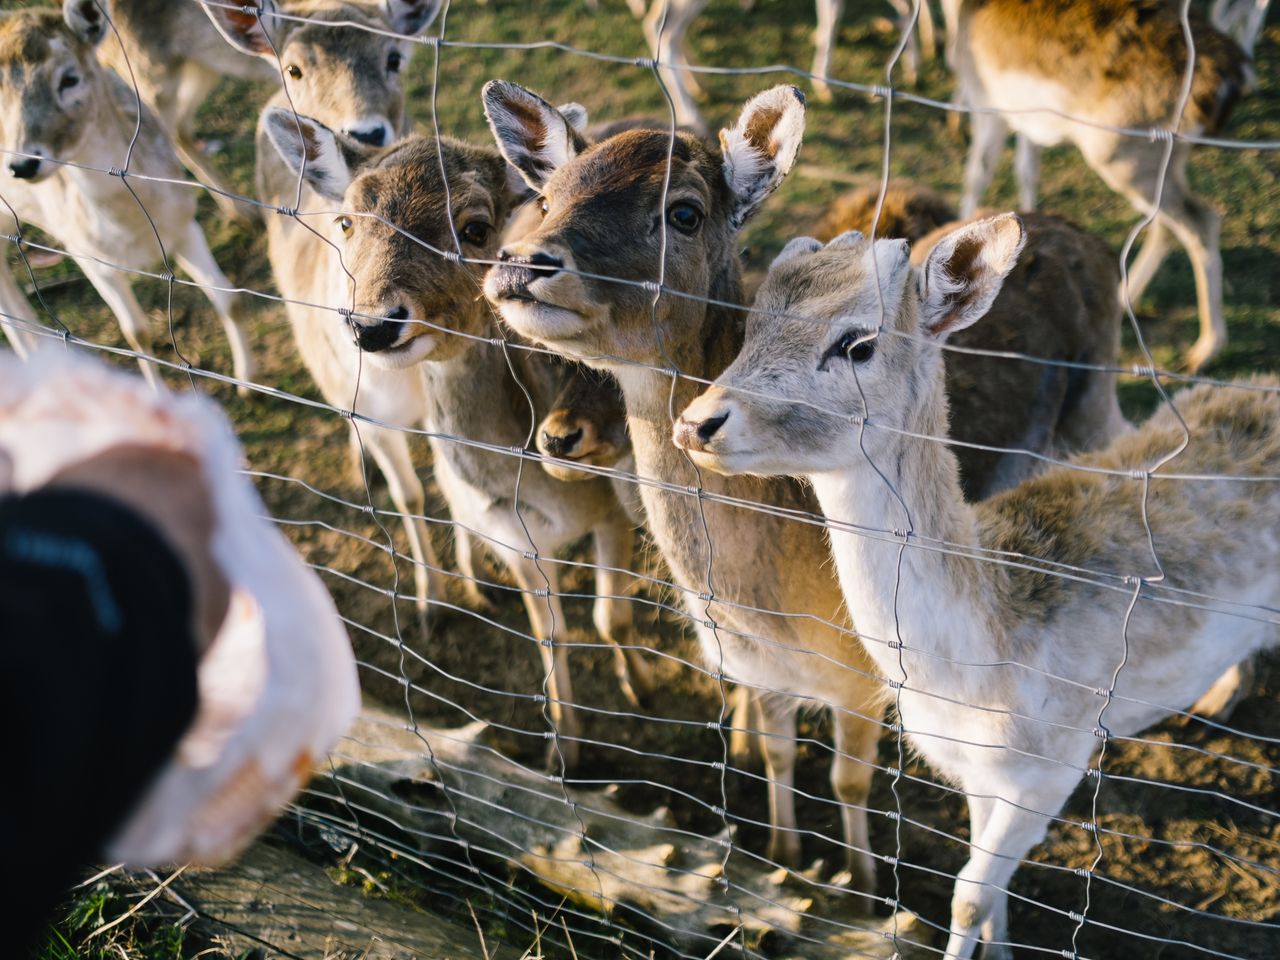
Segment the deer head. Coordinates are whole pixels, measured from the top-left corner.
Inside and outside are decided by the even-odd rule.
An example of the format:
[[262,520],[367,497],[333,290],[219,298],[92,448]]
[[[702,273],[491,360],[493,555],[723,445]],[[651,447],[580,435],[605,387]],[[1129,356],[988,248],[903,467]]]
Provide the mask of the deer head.
[[[541,195],[544,218],[540,228],[501,249],[498,265],[486,277],[485,291],[513,330],[557,350],[590,361],[603,355],[650,363],[661,362],[662,352],[651,319],[652,292],[637,284],[657,279],[665,249],[664,285],[701,298],[738,285],[735,239],[741,226],[790,171],[800,144],[804,122],[804,97],[792,86],[775,87],[748,101],[736,125],[722,132],[719,150],[688,133],[641,129],[627,130],[590,145],[579,131],[582,121],[521,87],[505,81],[491,81],[483,91],[485,111],[500,150],[527,185]],[[667,336],[693,332],[707,312],[705,303],[665,294],[658,304],[658,321]]]
[[[204,10],[230,44],[244,53],[262,58],[282,70],[282,79],[292,104],[300,114],[320,118],[345,135],[371,146],[383,146],[395,139],[405,124],[402,73],[418,44],[403,38],[424,34],[440,8],[440,0],[386,0],[374,7],[335,0],[308,0],[288,5],[284,12],[299,19],[284,19],[277,0],[259,0],[256,13],[230,6],[208,5]],[[386,36],[378,30],[402,34],[400,38]],[[351,27],[350,22],[371,28]]]
[[53,10],[37,9],[17,10],[0,14],[0,144],[6,152],[3,164],[14,178],[35,183],[53,174],[60,167],[50,159],[73,159],[109,95],[107,73],[98,65],[93,49],[109,32],[110,0],[65,0],[60,14]]
[[341,267],[334,265],[334,301],[367,316],[351,318],[352,330],[359,346],[379,365],[396,369],[424,360],[445,360],[465,348],[466,339],[448,333],[481,334],[489,311],[479,288],[483,266],[445,255],[460,252],[463,258],[494,259],[500,230],[512,203],[504,161],[495,151],[452,140],[412,136],[389,148],[374,148],[336,133],[317,121],[274,107],[264,114],[263,127],[284,160],[318,192],[342,208],[327,224],[315,224],[340,253]]
[[[807,237],[790,241],[771,266],[748,321],[743,350],[712,386],[685,409],[674,429],[675,444],[689,451],[695,462],[719,472],[770,475],[808,475],[847,467],[863,459],[862,449],[902,442],[902,431],[916,430],[936,412],[945,430],[945,401],[942,396],[943,363],[938,347],[953,333],[974,323],[986,313],[1024,245],[1023,227],[1016,215],[1010,214],[970,224],[944,237],[917,271],[911,267],[905,240],[867,241],[857,232],[844,233],[825,246]],[[859,430],[864,418],[880,429]]]

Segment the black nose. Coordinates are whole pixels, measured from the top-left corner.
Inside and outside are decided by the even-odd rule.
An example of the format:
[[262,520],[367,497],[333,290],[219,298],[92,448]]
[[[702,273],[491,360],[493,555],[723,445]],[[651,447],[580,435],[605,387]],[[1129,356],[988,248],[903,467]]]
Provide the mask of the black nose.
[[583,437],[583,430],[580,428],[564,436],[553,435],[545,431],[542,432],[542,445],[546,454],[557,457],[564,457],[574,450]]
[[388,320],[401,321],[408,319],[409,314],[407,308],[402,305],[399,305],[392,309],[385,315]]
[[392,312],[401,314],[385,321],[374,321],[366,323],[354,322],[354,329],[358,347],[365,352],[376,353],[390,348],[402,335],[404,324],[400,321],[407,317],[407,312],[401,307]]
[[494,278],[498,297],[502,299],[532,301],[537,300],[528,292],[528,288],[535,280],[553,275],[564,267],[564,261],[541,250],[530,255],[516,255],[503,248],[498,257],[501,265],[495,268]]
[[20,179],[32,179],[37,173],[41,165],[41,159],[33,157],[13,159],[9,164],[9,169],[13,177]]
[[353,130],[347,131],[350,136],[360,142],[369,145],[379,147],[385,144],[387,132],[385,126],[380,125],[376,127],[368,130]]
[[710,418],[701,422],[696,428],[696,432],[700,440],[705,443],[710,441],[719,429],[728,419],[728,413],[716,417]]

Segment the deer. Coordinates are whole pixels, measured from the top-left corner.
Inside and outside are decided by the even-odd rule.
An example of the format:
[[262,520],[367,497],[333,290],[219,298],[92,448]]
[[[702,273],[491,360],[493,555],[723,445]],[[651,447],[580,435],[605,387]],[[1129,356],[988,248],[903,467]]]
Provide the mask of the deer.
[[[196,218],[196,196],[190,188],[158,179],[179,179],[183,170],[159,122],[118,75],[98,62],[94,51],[110,35],[110,0],[64,0],[61,9],[30,8],[0,12],[0,142],[9,178],[0,195],[0,225],[6,234],[21,237],[21,223],[35,224],[66,248],[117,320],[146,377],[156,387],[160,379],[145,357],[153,352],[149,319],[133,293],[131,272],[144,271],[169,258],[202,288],[223,326],[231,348],[234,374],[243,394],[254,373],[243,304],[215,260]],[[7,336],[20,356],[29,356],[41,340],[29,327],[38,321],[7,265],[0,262],[0,307]],[[103,168],[126,169],[129,179]]]
[[[646,13],[644,0],[628,0],[632,13],[641,19],[646,40],[658,63],[665,67],[664,74],[678,124],[701,132],[707,128],[695,101],[704,95],[688,58],[687,32],[709,0],[651,0]],[[913,0],[889,0],[897,14],[900,32],[912,31],[904,52],[904,75],[909,84],[916,85],[922,61],[933,59],[936,50],[935,27],[928,0],[920,0],[918,24],[913,25]],[[832,57],[845,0],[816,0],[816,28],[813,35],[815,50],[811,71],[815,96],[822,102],[831,102],[833,98],[829,82]],[[957,0],[944,0],[944,11],[948,4]]]
[[[742,284],[737,240],[740,229],[792,169],[804,130],[804,97],[794,86],[775,87],[746,102],[735,125],[721,132],[719,148],[690,135],[660,130],[631,130],[589,145],[572,122],[541,97],[511,82],[492,80],[482,94],[491,129],[506,159],[541,196],[546,216],[538,229],[502,249],[485,280],[485,292],[508,327],[529,340],[613,375],[621,387],[637,473],[648,480],[640,489],[648,527],[694,620],[704,659],[712,670],[761,693],[755,727],[763,742],[770,808],[769,859],[786,864],[798,864],[801,851],[793,810],[794,718],[797,701],[831,706],[834,723],[833,793],[840,802],[852,885],[860,891],[874,890],[874,870],[866,829],[865,807],[883,702],[883,689],[863,652],[849,638],[851,628],[821,529],[786,519],[782,511],[818,512],[807,487],[792,480],[760,481],[700,474],[670,441],[671,407],[681,409],[736,356],[742,341]],[[780,576],[759,558],[785,555],[806,577]],[[658,272],[665,233],[667,256],[656,301],[651,285]],[[1020,419],[1005,446],[1028,433]],[[703,491],[696,499],[680,489],[697,484]],[[1036,410],[1033,396],[1021,401],[1022,408]],[[667,207],[659,210],[665,184],[669,186]],[[730,504],[766,505],[764,512]],[[1059,409],[1041,413],[1056,423]]]
[[234,201],[235,192],[218,169],[207,160],[195,137],[195,115],[224,76],[262,84],[278,81],[279,71],[265,61],[240,57],[226,46],[196,0],[113,0],[112,25],[119,42],[101,45],[98,58],[133,87],[171,140],[183,165],[206,187],[223,217],[246,220],[250,215]]
[[[573,701],[567,646],[558,641],[565,624],[555,565],[540,561],[590,533],[597,563],[593,620],[598,633],[612,645],[621,691],[635,707],[649,702],[654,688],[650,666],[634,642],[631,605],[625,596],[635,530],[605,477],[567,484],[538,469],[516,470],[510,450],[523,450],[532,427],[546,413],[564,365],[546,353],[504,348],[492,342],[501,333],[479,289],[485,261],[496,257],[501,226],[514,200],[504,159],[491,147],[476,147],[453,139],[412,136],[388,148],[371,147],[337,134],[317,121],[275,107],[264,114],[263,129],[284,161],[342,213],[328,231],[332,243],[341,250],[348,272],[330,271],[330,302],[343,295],[359,312],[352,319],[357,344],[371,367],[415,374],[422,380],[420,419],[430,438],[437,480],[455,522],[475,532],[519,586],[542,659],[549,693],[548,710],[557,736],[552,745],[567,772],[578,768],[581,732]],[[453,250],[461,260],[432,254]]]
[[[1065,141],[1075,144],[1090,169],[1152,221],[1143,244],[1128,273],[1126,296],[1137,303],[1168,253],[1171,233],[1190,256],[1195,282],[1201,333],[1185,357],[1189,369],[1200,370],[1226,345],[1218,213],[1192,191],[1185,174],[1191,144],[1119,133],[1112,128],[1175,128],[1184,135],[1214,134],[1225,124],[1251,79],[1248,58],[1236,43],[1190,12],[1196,59],[1191,95],[1181,118],[1174,115],[1181,98],[1188,51],[1183,38],[1179,5],[1171,0],[1075,0],[1066,16],[1062,0],[974,0],[959,7],[954,60],[959,98],[971,108],[972,139],[964,173],[962,216],[972,215],[990,183],[1010,129],[1019,135],[1015,166],[1021,209],[1035,208],[1040,149]],[[1164,156],[1172,150],[1166,175]]]
[[[894,178],[887,182],[882,204],[880,182],[869,182],[839,196],[812,228],[812,235],[824,242],[852,229],[870,235],[874,224],[875,236],[889,239],[906,239],[914,243],[931,231],[957,220],[958,214],[952,205],[933,188],[904,179]],[[877,207],[880,215],[876,220]]]
[[1247,56],[1252,59],[1254,47],[1263,28],[1271,0],[1214,0],[1210,13],[1210,19],[1216,30],[1233,37]]
[[[260,202],[284,211],[323,209],[331,202],[295,173],[271,143],[264,125],[269,110],[290,108],[318,119],[366,146],[383,146],[398,138],[405,130],[404,96],[401,76],[416,44],[375,31],[425,31],[436,3],[393,0],[380,9],[339,0],[302,0],[285,8],[305,21],[281,20],[275,0],[262,0],[256,14],[228,6],[206,5],[205,12],[230,47],[283,70],[285,88],[273,95],[259,120],[256,136],[256,191]],[[298,350],[323,398],[331,405],[351,410],[372,422],[351,422],[350,439],[354,461],[359,468],[367,451],[386,480],[388,492],[402,520],[413,564],[417,608],[422,616],[445,595],[442,580],[428,572],[441,569],[424,516],[425,496],[404,429],[416,426],[426,403],[417,371],[364,364],[352,327],[334,310],[348,305],[345,293],[333,301],[333,272],[344,268],[327,236],[310,218],[284,214],[267,218],[268,255]],[[456,538],[458,564],[469,601],[480,608],[488,604],[476,585],[468,536]]]
[[[1280,378],[1262,377],[1224,389],[1201,385],[1177,394],[1141,426],[982,502],[965,501],[957,458],[945,440],[948,422],[980,411],[950,412],[940,346],[984,315],[1024,247],[1025,230],[1014,214],[969,223],[940,240],[917,267],[905,242],[841,235],[825,245],[802,236],[784,246],[759,291],[742,350],[711,387],[682,410],[672,440],[703,469],[736,476],[804,476],[821,502],[844,596],[859,618],[861,646],[883,674],[903,684],[895,693],[899,719],[914,749],[967,795],[970,821],[969,859],[956,877],[946,957],[968,958],[981,938],[987,956],[1007,957],[1007,889],[1010,878],[1066,802],[1105,737],[1132,735],[1196,699],[1210,678],[1276,639],[1268,624],[1235,616],[1235,605],[1272,607],[1280,597],[1280,543],[1269,520],[1280,506],[1280,487],[1273,483],[1229,482],[1221,473],[1271,479],[1280,469]],[[1208,591],[1224,611],[1160,603],[1165,587]],[[1061,579],[1062,562],[1086,572],[1087,584]]]

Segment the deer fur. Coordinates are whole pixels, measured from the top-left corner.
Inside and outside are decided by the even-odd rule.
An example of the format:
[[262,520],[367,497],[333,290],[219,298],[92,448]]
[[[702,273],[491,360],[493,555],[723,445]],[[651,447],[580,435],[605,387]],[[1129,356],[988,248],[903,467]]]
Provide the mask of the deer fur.
[[208,162],[195,140],[195,115],[224,76],[263,84],[279,78],[274,64],[240,57],[224,43],[198,3],[191,0],[113,0],[112,23],[120,42],[109,41],[99,46],[99,59],[130,85],[136,84],[138,94],[168,134],[184,166],[202,183],[210,187],[210,195],[224,217],[246,219],[246,211],[227,195],[235,193],[217,168]]
[[[196,193],[187,187],[141,179],[129,179],[75,166],[128,168],[133,173],[156,178],[181,178],[181,166],[160,124],[144,104],[140,116],[133,91],[116,73],[98,63],[93,50],[100,44],[112,45],[109,0],[65,0],[60,10],[34,8],[0,13],[0,141],[8,174],[1,192],[0,230],[15,235],[23,222],[37,225],[67,249],[114,314],[130,347],[141,355],[151,353],[151,323],[134,296],[129,270],[149,270],[165,258],[162,253],[200,285],[221,321],[231,345],[235,376],[245,382],[253,376],[243,303],[215,261],[196,218]],[[0,312],[32,325],[39,321],[5,263],[0,263]],[[18,352],[26,356],[41,338],[7,322],[4,329]],[[140,360],[144,375],[158,383],[152,365]]]
[[[564,624],[554,563],[540,562],[590,532],[595,541],[597,566],[594,624],[614,647],[618,674],[624,693],[638,706],[653,691],[649,665],[634,646],[631,606],[625,597],[635,531],[604,477],[568,485],[537,469],[518,469],[507,450],[521,448],[551,401],[564,364],[544,353],[501,349],[486,340],[500,333],[479,288],[483,264],[451,262],[422,248],[424,242],[439,250],[459,249],[467,259],[493,260],[512,199],[505,162],[495,149],[415,136],[381,151],[343,140],[317,122],[274,109],[263,118],[267,134],[293,168],[307,164],[302,175],[345,211],[340,223],[326,232],[342,252],[350,277],[329,271],[362,316],[352,322],[369,366],[421,377],[422,423],[430,433],[437,480],[456,523],[477,532],[519,585],[546,670],[550,713],[567,770],[578,766],[580,731],[573,700],[566,646],[554,642],[563,637]],[[480,450],[473,443],[498,446],[503,452]]]
[[[1156,602],[1161,584],[1146,585],[1124,630],[1132,591],[1122,577],[1151,577],[1163,569],[1167,586],[1207,592],[1227,603],[1274,605],[1280,598],[1280,541],[1271,522],[1280,504],[1277,484],[1160,479],[1160,473],[1277,475],[1280,464],[1280,379],[1259,377],[1250,383],[1273,392],[1197,387],[1172,398],[1190,430],[1189,447],[1152,477],[1147,507],[1158,567],[1142,519],[1142,475],[1180,447],[1184,431],[1168,406],[1100,452],[1081,455],[978,505],[964,501],[956,458],[946,444],[917,438],[945,436],[949,416],[939,344],[984,314],[1021,250],[1025,232],[1014,214],[954,230],[914,269],[905,242],[842,237],[825,247],[794,241],[775,262],[759,294],[741,354],[708,391],[684,411],[675,439],[705,468],[735,474],[806,476],[829,518],[832,549],[847,602],[857,612],[863,645],[880,672],[905,684],[898,693],[900,719],[916,750],[969,796],[972,848],[954,889],[947,958],[969,957],[981,936],[988,956],[1007,956],[1006,908],[1008,880],[1067,800],[1099,745],[1095,727],[1130,736],[1196,699],[1210,678],[1275,639],[1273,628],[1250,619]],[[1063,580],[1055,562],[1086,569],[1109,589]],[[986,553],[970,557],[928,548],[937,540]],[[1116,471],[1109,474],[1082,472],[1073,465]],[[1026,565],[1000,564],[1011,555]]]
[[[665,67],[662,76],[671,99],[678,124],[696,131],[706,131],[706,125],[696,101],[705,97],[689,61],[687,35],[690,28],[707,4],[708,0],[651,0],[646,13],[644,0],[629,0],[632,12],[642,18],[645,38],[656,60]],[[829,84],[831,62],[845,0],[816,0],[816,26],[813,36],[815,51],[811,69],[814,92],[820,101],[831,102],[832,96]],[[904,74],[909,84],[916,84],[921,63],[934,57],[936,49],[934,22],[928,0],[921,0],[919,20],[904,51]],[[899,29],[904,32],[912,26],[914,0],[889,0],[898,16]]]
[[[1076,146],[1087,164],[1111,187],[1144,214],[1150,214],[1160,191],[1166,143],[1074,122],[1069,117],[1120,128],[1176,128],[1184,134],[1213,134],[1222,127],[1251,77],[1246,56],[1235,43],[1191,12],[1196,58],[1191,96],[1183,117],[1174,116],[1182,91],[1187,57],[1177,0],[971,0],[959,6],[955,66],[961,99],[971,107],[972,137],[964,178],[963,216],[972,215],[990,183],[1010,128],[1018,134],[1017,173],[1020,207],[1034,208],[1040,149],[1067,140]],[[1175,142],[1157,213],[1141,250],[1128,273],[1128,296],[1136,302],[1168,253],[1168,233],[1172,233],[1190,256],[1196,283],[1200,336],[1187,355],[1188,366],[1198,370],[1226,344],[1218,213],[1191,191],[1186,174],[1190,145]]]
[[881,206],[879,220],[875,225],[876,238],[905,239],[914,242],[933,230],[958,219],[956,211],[938,192],[928,187],[905,179],[890,179],[881,205],[879,180],[841,194],[813,228],[813,235],[819,240],[826,242],[843,233],[854,230],[870,236],[877,206]]
[[[343,266],[327,238],[332,217],[307,216],[307,211],[330,210],[332,202],[292,169],[272,144],[263,119],[272,111],[294,109],[372,146],[390,143],[405,130],[402,71],[417,44],[340,24],[350,21],[380,30],[413,26],[420,33],[430,20],[393,20],[391,7],[380,9],[339,0],[301,0],[284,8],[291,14],[308,17],[305,23],[278,19],[275,3],[265,0],[260,17],[227,7],[209,6],[204,9],[226,41],[241,52],[275,65],[284,71],[287,86],[272,97],[259,122],[256,139],[256,188],[260,201],[287,210],[297,209],[304,216],[270,215],[267,219],[268,255],[298,349],[320,393],[329,404],[353,411],[378,423],[351,424],[351,443],[359,464],[367,450],[387,481],[388,492],[402,519],[413,561],[416,595],[420,612],[444,596],[441,578],[428,575],[440,566],[425,520],[425,493],[403,428],[417,426],[426,402],[418,372],[377,367],[363,361],[350,327],[334,310],[353,307],[343,284]],[[458,563],[471,601],[483,607],[470,560],[470,540],[458,537]],[[397,3],[403,14],[424,5]]]
[[[501,251],[502,264],[489,272],[484,289],[508,326],[525,337],[612,374],[622,387],[637,473],[646,478],[682,485],[700,483],[698,475],[668,440],[671,401],[677,410],[697,392],[694,383],[661,373],[672,366],[689,376],[716,376],[740,346],[741,312],[667,294],[657,300],[655,333],[652,294],[636,286],[595,280],[576,271],[630,280],[652,280],[658,273],[656,210],[665,177],[669,132],[632,129],[589,146],[561,114],[539,97],[513,84],[495,81],[484,88],[485,109],[501,151],[542,197],[548,211],[539,229]],[[844,708],[836,712],[833,786],[841,801],[854,883],[861,891],[875,888],[864,810],[878,731],[879,688],[867,675],[867,662],[849,636],[835,577],[775,577],[760,565],[760,557],[785,555],[804,569],[820,567],[827,548],[818,529],[645,485],[640,489],[649,528],[697,625],[710,620],[726,629],[696,628],[708,666],[758,690],[776,690]],[[676,134],[669,204],[693,205],[703,219],[690,236],[668,225],[667,287],[729,303],[742,302],[736,241],[741,224],[788,173],[800,143],[804,100],[795,88],[779,87],[750,101],[737,125],[723,133],[724,153],[691,135]],[[798,865],[801,850],[794,816],[794,699],[773,695],[760,697],[759,723],[770,784],[771,860]],[[707,492],[806,511],[816,507],[802,486],[788,482],[725,481],[707,477]]]

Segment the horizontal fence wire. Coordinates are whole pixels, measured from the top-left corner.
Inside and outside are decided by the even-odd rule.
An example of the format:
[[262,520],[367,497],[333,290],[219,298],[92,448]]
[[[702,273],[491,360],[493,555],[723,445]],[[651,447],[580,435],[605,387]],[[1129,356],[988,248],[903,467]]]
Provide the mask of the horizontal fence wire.
[[[383,215],[319,197],[299,171],[284,200],[194,178],[145,171],[154,134],[137,62],[114,20],[104,44],[118,43],[135,112],[121,131],[121,156],[59,157],[0,142],[0,163],[34,158],[71,182],[119,182],[146,223],[134,240],[155,257],[107,256],[50,223],[27,223],[16,192],[42,185],[0,184],[0,208],[9,210],[6,257],[38,306],[0,299],[0,331],[46,349],[85,348],[227,401],[272,519],[334,595],[352,640],[370,708],[270,834],[316,862],[347,864],[377,897],[432,910],[440,924],[476,933],[476,956],[495,943],[522,956],[942,956],[959,942],[951,894],[1008,895],[1013,921],[990,944],[1024,955],[1264,957],[1279,936],[1280,856],[1273,777],[1280,769],[1273,711],[1252,709],[1246,722],[1136,695],[1145,669],[1129,645],[1134,616],[1213,623],[1275,643],[1280,612],[1271,593],[1184,582],[1149,508],[1179,488],[1212,483],[1215,498],[1268,489],[1280,476],[1242,464],[1236,472],[1179,470],[1177,460],[1194,438],[1171,387],[1266,397],[1280,392],[1275,382],[1206,376],[1159,365],[1127,294],[1120,298],[1136,362],[1084,360],[954,344],[893,327],[878,275],[879,326],[869,333],[948,357],[971,356],[1073,376],[1108,375],[1149,391],[1177,422],[1180,441],[1139,469],[1113,467],[1059,450],[967,441],[774,390],[727,386],[742,402],[782,403],[845,423],[894,508],[871,525],[792,505],[724,493],[690,457],[678,478],[628,464],[574,464],[581,475],[652,500],[688,503],[696,578],[667,568],[656,536],[623,562],[538,542],[541,471],[560,462],[534,446],[546,398],[525,372],[558,352],[510,333],[476,284],[472,292],[489,334],[456,329],[450,316],[405,321],[472,351],[494,351],[516,387],[506,443],[434,428],[425,409],[402,421],[369,406],[382,375],[356,349],[346,396],[312,389],[293,350],[270,328],[271,361],[253,378],[233,377],[189,322],[208,313],[184,302],[196,292],[252,302],[256,318],[314,314],[340,330],[385,319],[363,310],[353,266],[325,232],[337,217],[391,231],[422,259],[484,271],[506,260],[468,255],[451,217],[446,248]],[[368,10],[336,1],[283,7],[180,0],[260,21],[285,108],[303,117],[286,28],[306,25],[352,46],[374,37],[422,48],[408,109],[435,146],[447,212],[453,207],[441,138],[456,135],[440,107],[479,102],[479,89],[460,89],[450,67],[501,64],[520,83],[517,55],[555,55],[652,85],[669,140],[657,210],[669,203],[678,134],[674,81],[754,78],[759,85],[825,79],[787,63],[671,64],[536,35],[544,27],[525,15],[530,39],[512,42],[470,35],[485,5],[442,3],[430,33],[401,34]],[[870,447],[878,444],[974,451],[1028,462],[1038,471],[1133,486],[1146,561],[1116,566],[950,539],[913,523],[913,509]],[[899,611],[920,601],[914,565],[927,560],[1040,580],[1116,611],[1098,675],[1066,676],[1033,649],[968,658],[904,629]],[[832,90],[880,117],[878,193],[870,236],[875,241],[892,174],[920,131],[894,114],[905,106],[957,117],[1049,118],[1150,145],[1162,156],[1154,203],[1128,233],[1118,264],[1126,280],[1135,241],[1154,230],[1177,150],[1216,148],[1229,160],[1280,148],[1275,135],[1236,139],[1182,129],[1198,62],[1191,0],[1179,0],[1178,100],[1165,125],[1114,125],[1050,106],[1001,111],[898,87],[903,57],[918,40],[922,0],[913,0],[877,84],[826,77]],[[858,612],[783,609],[735,581],[734,544],[716,540],[728,507],[744,530],[771,522],[892,556],[891,631],[857,629]],[[267,223],[307,232],[347,277],[345,300],[292,296],[273,282],[258,238],[214,246],[249,282],[186,277],[164,214],[143,199],[161,188],[228,201]],[[684,290],[667,276],[671,238],[660,215],[655,277],[640,279],[564,266],[565,276],[647,296],[653,358],[589,352],[588,364],[670,381],[662,415],[675,424],[680,387],[699,392],[718,381],[675,363],[664,308],[726,309],[759,323],[845,324]],[[97,311],[32,260],[67,259],[92,280],[102,272],[160,290],[172,358],[121,344]],[[958,781],[928,759],[980,753],[1001,769],[1070,774],[1078,788],[1064,808]],[[498,530],[443,509],[453,458],[486,458],[500,470],[511,521]],[[201,900],[179,875],[152,879],[134,909],[254,942],[254,933],[220,920],[235,905]],[[1014,853],[973,833],[964,806],[1034,819],[1045,842]],[[400,438],[429,491],[424,502],[381,487],[367,460],[386,472],[384,436]],[[661,678],[656,704],[622,701],[607,661],[614,654],[637,658]],[[1015,696],[965,697],[977,670],[992,684],[1038,684],[1046,703],[1024,704]],[[874,785],[861,803],[842,798],[813,771],[856,769]],[[730,649],[773,663],[778,686],[733,673]],[[627,609],[632,626],[601,649],[601,603]],[[690,5],[656,0],[647,23],[661,40]],[[881,871],[875,890],[858,889],[840,867],[864,855]],[[755,558],[761,580],[812,576],[780,556]],[[1092,698],[1088,721],[1059,717],[1048,698]],[[1153,731],[1108,729],[1117,713],[1175,721]],[[457,566],[410,542],[416,524],[436,546],[452,540]],[[340,475],[344,431],[353,435],[358,481]],[[840,743],[849,724],[872,731],[878,750]],[[953,718],[951,727],[913,723],[912,703]],[[851,811],[871,823],[861,840],[841,827]],[[237,118],[235,156],[254,139],[246,118]],[[865,702],[830,693],[840,687],[878,691]],[[275,897],[291,898],[289,876],[271,876]],[[1086,762],[1063,743],[1092,743]],[[287,957],[290,943],[256,942]],[[971,873],[981,859],[1008,866]],[[784,851],[805,852],[805,870]],[[1259,81],[1250,96],[1274,97]]]

